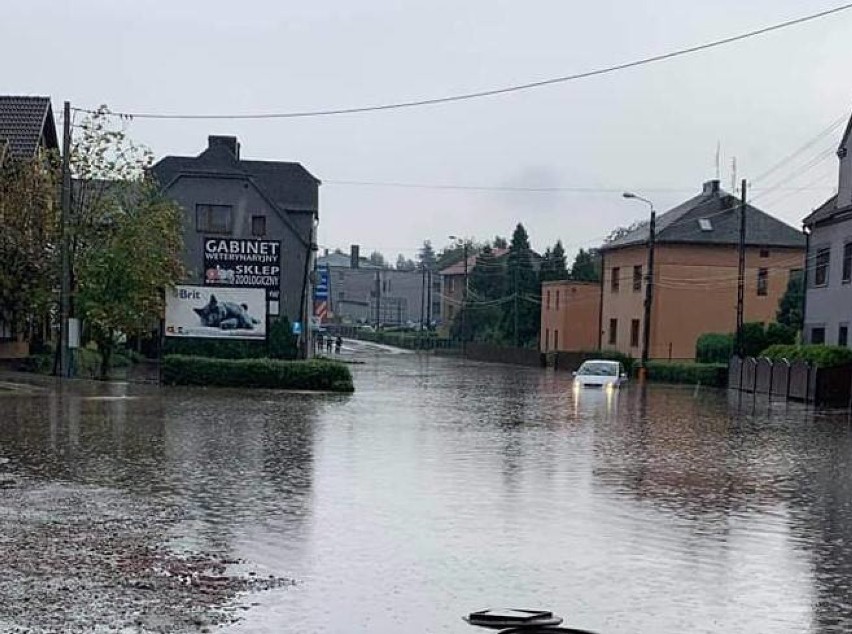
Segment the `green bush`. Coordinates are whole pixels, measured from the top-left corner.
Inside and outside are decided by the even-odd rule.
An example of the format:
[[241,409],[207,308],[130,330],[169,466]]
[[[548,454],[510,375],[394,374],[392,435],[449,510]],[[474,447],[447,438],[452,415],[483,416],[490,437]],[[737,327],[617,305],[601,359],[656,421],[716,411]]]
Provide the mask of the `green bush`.
[[723,387],[727,386],[727,365],[716,363],[674,363],[654,361],[650,361],[647,366],[647,380],[669,383],[688,384],[700,384],[706,386]]
[[806,345],[787,345],[775,344],[763,350],[760,356],[766,357],[774,361],[785,359],[789,361],[802,360],[821,367],[833,367],[852,363],[852,350],[842,346],[816,345],[812,344]]
[[722,333],[707,333],[700,336],[696,343],[696,361],[700,363],[726,363],[733,354],[735,343],[735,335]]
[[345,392],[354,391],[351,373],[347,366],[340,363],[322,360],[300,361],[287,361],[272,359],[220,359],[174,355],[164,357],[162,368],[163,382],[168,385],[182,385],[310,390]]

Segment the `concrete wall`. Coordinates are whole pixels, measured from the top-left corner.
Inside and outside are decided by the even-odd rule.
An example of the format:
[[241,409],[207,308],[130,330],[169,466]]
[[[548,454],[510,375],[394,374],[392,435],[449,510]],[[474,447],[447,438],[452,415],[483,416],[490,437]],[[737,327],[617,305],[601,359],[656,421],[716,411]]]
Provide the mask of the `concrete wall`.
[[[810,248],[808,260],[808,277],[805,324],[805,339],[810,343],[814,328],[825,328],[825,343],[833,345],[838,344],[839,329],[842,324],[852,329],[852,284],[842,282],[842,261],[844,245],[852,240],[852,217],[850,219],[828,225],[814,227],[810,239]],[[830,248],[828,283],[822,287],[815,287],[815,258],[817,250],[826,247]]]
[[540,347],[541,352],[595,350],[598,346],[598,324],[600,312],[600,287],[598,283],[563,281],[552,281],[542,283]]
[[205,237],[220,237],[221,234],[212,234],[196,231],[196,204],[232,205],[233,209],[233,224],[231,233],[221,237],[252,239],[251,217],[255,215],[266,215],[266,235],[261,239],[281,241],[281,314],[292,320],[298,320],[304,283],[306,260],[310,253],[308,248],[298,239],[297,232],[309,245],[314,214],[307,212],[297,212],[286,214],[291,224],[295,226],[296,233],[291,229],[247,178],[196,176],[184,175],[177,179],[166,192],[168,196],[178,202],[184,210],[184,262],[188,271],[187,283],[203,284],[203,241]]
[[[696,341],[701,334],[712,332],[734,332],[736,327],[738,252],[736,246],[671,245],[663,244],[657,246],[654,281],[655,287],[652,316],[649,356],[653,359],[694,360]],[[606,253],[603,320],[604,348],[611,347],[635,357],[641,356],[643,307],[645,284],[637,293],[632,289],[632,268],[634,264],[646,265],[647,251],[643,245]],[[746,254],[746,277],[744,303],[744,321],[769,323],[775,321],[779,302],[786,289],[791,270],[803,268],[804,252],[797,249],[748,247]],[[618,337],[615,346],[608,346],[608,326],[611,318],[618,319]],[[638,345],[630,345],[630,323],[634,318],[640,320],[640,335]],[[611,291],[611,277],[613,267],[620,267],[622,277],[618,294]],[[757,295],[759,269],[767,269],[766,295]]]

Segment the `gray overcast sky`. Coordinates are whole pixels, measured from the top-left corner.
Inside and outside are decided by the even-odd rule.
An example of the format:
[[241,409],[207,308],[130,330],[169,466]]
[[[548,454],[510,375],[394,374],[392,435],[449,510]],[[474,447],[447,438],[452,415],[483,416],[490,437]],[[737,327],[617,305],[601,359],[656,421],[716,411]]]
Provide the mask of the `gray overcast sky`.
[[[249,121],[133,121],[129,132],[157,153],[192,155],[204,149],[207,133],[238,135],[246,158],[299,161],[322,180],[319,240],[322,246],[381,250],[393,260],[400,251],[412,256],[424,238],[444,246],[448,233],[479,238],[510,234],[516,222],[524,222],[537,249],[562,238],[569,251],[596,245],[611,228],[645,215],[644,208],[613,193],[535,193],[450,191],[334,184],[343,180],[510,187],[588,187],[638,190],[666,208],[698,191],[703,181],[713,177],[717,141],[722,143],[723,181],[730,188],[730,160],[736,155],[740,177],[755,178],[845,114],[852,104],[849,70],[852,11],[726,47],[623,72],[517,94],[412,110],[308,119]],[[373,104],[484,89],[577,72],[708,41],[836,6],[840,1],[775,0],[598,0],[590,4],[567,0],[328,0],[311,2],[283,0],[155,0],[128,2],[113,0],[5,0],[0,25],[0,94],[50,94],[58,113],[65,98],[84,108],[105,103],[115,110],[198,113],[279,111]],[[795,225],[836,187],[836,157],[827,150],[838,144],[841,127],[755,187],[755,204]]]

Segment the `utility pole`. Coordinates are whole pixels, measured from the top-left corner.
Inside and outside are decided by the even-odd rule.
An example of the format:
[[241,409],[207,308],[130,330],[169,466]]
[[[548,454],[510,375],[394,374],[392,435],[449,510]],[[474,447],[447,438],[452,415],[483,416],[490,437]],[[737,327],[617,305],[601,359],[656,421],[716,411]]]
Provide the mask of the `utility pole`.
[[741,185],[740,217],[738,253],[739,257],[738,266],[738,279],[737,302],[736,325],[736,351],[738,356],[742,357],[744,352],[744,335],[743,331],[744,313],[745,270],[746,238],[747,180],[743,179]]
[[377,332],[380,328],[381,318],[381,271],[377,269],[376,274],[376,289],[375,293],[376,297],[376,328]]
[[518,280],[519,254],[516,254],[513,271],[513,283],[514,289],[513,298],[514,346],[519,348],[519,341],[518,326],[519,322],[518,309],[518,301],[519,297],[518,292]]
[[647,373],[647,366],[649,359],[651,320],[653,297],[654,274],[655,236],[656,213],[652,204],[651,206],[649,229],[647,270],[646,283],[646,292],[644,305],[642,363],[640,380],[644,383]]
[[426,294],[426,323],[427,331],[431,331],[431,327],[433,319],[432,312],[432,288],[433,284],[432,277],[432,271],[430,266],[426,272],[427,281]]
[[426,298],[426,269],[424,263],[421,262],[421,294],[420,327],[421,333],[424,329],[425,304]]
[[462,353],[464,357],[466,354],[466,342],[467,338],[466,323],[466,316],[468,293],[468,243],[466,239],[463,244],[464,274],[464,285],[463,290],[461,327],[462,335]]
[[69,326],[71,285],[70,244],[69,234],[70,230],[71,182],[70,164],[71,126],[70,101],[64,101],[64,117],[62,163],[61,216],[61,275],[60,298],[60,376],[64,378],[70,375]]

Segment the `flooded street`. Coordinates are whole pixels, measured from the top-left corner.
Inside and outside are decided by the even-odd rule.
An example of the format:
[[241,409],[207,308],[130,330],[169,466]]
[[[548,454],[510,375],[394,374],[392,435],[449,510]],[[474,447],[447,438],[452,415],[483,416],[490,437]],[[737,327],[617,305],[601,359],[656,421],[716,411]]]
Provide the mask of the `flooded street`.
[[[741,408],[723,392],[654,386],[644,395],[635,385],[618,393],[572,391],[570,376],[537,370],[359,348],[350,351],[357,393],[345,396],[132,387],[103,392],[0,391],[0,499],[26,502],[27,496],[53,490],[59,506],[72,495],[79,505],[98,504],[137,514],[139,526],[159,515],[175,517],[145,534],[146,548],[169,548],[245,562],[257,576],[296,581],[238,597],[248,608],[224,632],[474,632],[458,617],[485,607],[544,607],[563,615],[567,624],[604,633],[761,632],[839,632],[852,630],[852,433],[845,414],[815,414],[799,406],[747,401]],[[21,567],[8,548],[17,536],[0,533],[0,577]],[[0,624],[28,624],[12,610],[8,587],[0,585]]]

